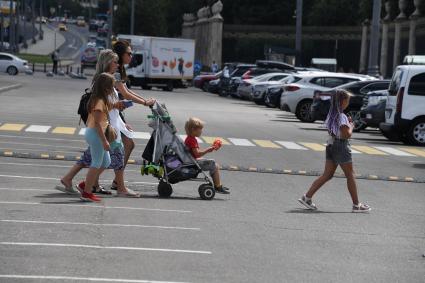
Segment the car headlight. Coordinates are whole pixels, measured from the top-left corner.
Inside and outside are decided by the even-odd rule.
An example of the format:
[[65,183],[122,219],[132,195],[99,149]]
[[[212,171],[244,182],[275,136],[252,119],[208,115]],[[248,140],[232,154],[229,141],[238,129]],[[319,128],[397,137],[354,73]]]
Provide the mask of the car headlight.
[[277,93],[282,89],[280,88],[272,88],[268,90],[270,91],[268,92],[273,93]]
[[388,98],[385,96],[370,96],[368,99],[368,106],[370,106],[377,105],[380,101],[385,100]]

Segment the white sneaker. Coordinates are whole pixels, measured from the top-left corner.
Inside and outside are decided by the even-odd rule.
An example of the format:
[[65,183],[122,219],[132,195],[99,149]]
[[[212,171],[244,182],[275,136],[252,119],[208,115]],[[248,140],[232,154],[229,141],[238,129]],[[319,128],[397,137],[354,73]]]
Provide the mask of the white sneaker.
[[303,195],[301,199],[298,199],[298,201],[306,207],[311,210],[317,210],[317,208],[315,204],[313,203],[311,197],[310,199],[305,196],[307,195]]
[[352,211],[354,213],[369,213],[367,212],[371,211],[371,207],[368,206],[368,205],[360,203],[356,204],[358,205],[353,204]]

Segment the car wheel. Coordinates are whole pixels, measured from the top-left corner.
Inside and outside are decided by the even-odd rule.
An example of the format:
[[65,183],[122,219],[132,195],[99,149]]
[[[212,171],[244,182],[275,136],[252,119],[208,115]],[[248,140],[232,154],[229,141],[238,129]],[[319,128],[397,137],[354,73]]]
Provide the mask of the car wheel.
[[414,120],[407,134],[406,141],[407,143],[420,146],[425,146],[425,118],[421,118],[421,119]]
[[219,96],[223,97],[227,97],[228,95],[227,91],[223,89],[221,89],[218,94],[219,94]]
[[167,84],[167,86],[163,89],[166,91],[172,92],[174,88],[174,86],[172,81],[168,81]]
[[265,105],[270,108],[274,108],[277,106],[275,105],[271,102],[269,94],[266,94],[264,100]]
[[360,115],[360,111],[352,110],[347,113],[352,119],[352,121],[354,125],[353,131],[355,132],[359,132],[367,127],[367,124],[362,120]]
[[312,116],[310,108],[311,108],[312,101],[306,100],[308,101],[303,101],[298,104],[295,114],[298,119],[303,122],[313,122],[315,121],[313,117]]
[[204,82],[202,85],[202,89],[204,92],[208,92],[208,82]]
[[7,73],[10,75],[17,75],[18,73],[18,69],[14,66],[9,66],[7,69]]

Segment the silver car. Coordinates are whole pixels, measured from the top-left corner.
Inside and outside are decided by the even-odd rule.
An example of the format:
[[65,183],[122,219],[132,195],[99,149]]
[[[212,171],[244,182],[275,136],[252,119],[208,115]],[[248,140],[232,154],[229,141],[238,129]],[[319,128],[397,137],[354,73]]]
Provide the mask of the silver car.
[[10,75],[16,75],[20,72],[25,72],[29,69],[28,66],[28,62],[25,60],[23,60],[16,56],[8,53],[0,53],[0,72],[5,72],[9,74]]
[[286,73],[268,73],[253,78],[251,79],[246,79],[241,82],[237,90],[237,96],[243,99],[252,100],[252,96],[254,91],[256,87],[261,85],[266,84],[269,82],[278,81],[283,78],[284,78],[289,75]]

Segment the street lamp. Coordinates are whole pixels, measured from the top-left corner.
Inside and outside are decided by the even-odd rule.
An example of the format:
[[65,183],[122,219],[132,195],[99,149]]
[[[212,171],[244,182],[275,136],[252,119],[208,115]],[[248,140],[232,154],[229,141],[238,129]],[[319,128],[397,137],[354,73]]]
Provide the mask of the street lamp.
[[301,60],[302,56],[301,52],[302,44],[302,18],[303,0],[297,0],[296,15],[296,40],[295,44],[296,54],[296,66],[301,66],[302,64]]
[[381,4],[381,0],[374,0],[373,5],[373,12],[372,25],[370,39],[369,60],[367,74],[373,76],[379,76],[378,56],[379,50],[379,40],[380,22]]

